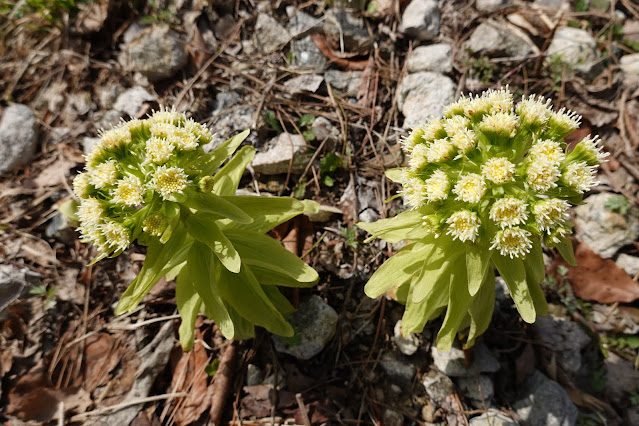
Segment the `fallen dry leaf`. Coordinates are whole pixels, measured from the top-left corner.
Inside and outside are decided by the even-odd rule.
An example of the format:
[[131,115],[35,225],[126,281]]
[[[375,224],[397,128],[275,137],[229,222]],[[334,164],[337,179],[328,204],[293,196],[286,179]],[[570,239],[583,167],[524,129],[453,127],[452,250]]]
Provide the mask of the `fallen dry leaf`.
[[591,300],[601,303],[608,304],[617,302],[624,303],[631,303],[639,298],[639,285],[630,278],[626,272],[617,266],[612,259],[604,259],[594,252],[584,243],[578,243],[575,250],[575,255],[578,266],[574,267],[568,266],[568,277],[572,285],[575,295],[586,300]]

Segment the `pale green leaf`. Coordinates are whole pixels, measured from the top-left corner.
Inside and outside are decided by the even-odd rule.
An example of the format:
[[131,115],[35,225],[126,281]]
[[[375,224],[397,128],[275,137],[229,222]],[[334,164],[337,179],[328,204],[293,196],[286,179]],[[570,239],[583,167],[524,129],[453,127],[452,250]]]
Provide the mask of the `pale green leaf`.
[[194,344],[194,332],[195,324],[202,300],[196,291],[189,275],[189,268],[185,268],[179,276],[176,285],[176,300],[178,311],[182,321],[179,328],[179,338],[183,351],[190,351]]
[[241,261],[240,255],[231,242],[220,230],[214,222],[205,222],[201,220],[195,215],[190,215],[186,221],[187,228],[191,236],[195,239],[207,245],[213,251],[225,268],[234,273],[238,273],[240,269]]
[[198,211],[199,212],[216,214],[242,224],[250,224],[253,220],[247,213],[227,199],[212,193],[205,194],[200,192],[192,191],[184,203],[185,206]]
[[572,243],[569,237],[565,237],[560,240],[560,242],[555,246],[563,258],[569,265],[573,266],[577,266],[577,264],[574,253]]
[[[464,265],[457,260],[465,252],[459,249],[459,244],[447,244],[442,242],[436,245],[434,250],[428,255],[427,259],[422,271],[422,277],[420,281],[414,285],[412,298],[413,302],[418,303],[424,299],[433,289],[437,285],[441,285],[440,279],[443,279],[444,285],[449,286],[448,281],[444,279],[446,276],[460,273]],[[463,270],[464,276],[466,276],[465,270]],[[443,235],[439,240],[443,240]]]
[[448,305],[443,323],[438,333],[437,340],[437,348],[441,351],[450,351],[462,321],[466,315],[470,304],[473,299],[469,292],[468,283],[468,277],[466,272],[466,268],[457,268],[455,272],[451,275]]
[[530,251],[527,255],[523,260],[526,268],[527,276],[534,281],[538,283],[542,281],[545,277],[545,266],[543,258],[543,254],[541,242],[536,238]]
[[376,298],[386,293],[393,288],[398,287],[405,282],[409,281],[413,275],[415,275],[424,262],[424,255],[431,251],[433,247],[431,243],[427,245],[423,244],[414,243],[403,248],[379,267],[366,284],[364,290],[367,296],[371,298]]
[[220,276],[217,287],[221,295],[237,312],[240,315],[252,323],[263,327],[272,333],[284,336],[292,336],[294,332],[292,327],[275,307],[266,294],[248,267],[242,267],[238,274],[234,274],[221,267]]
[[545,297],[543,290],[538,282],[528,277],[527,282],[530,294],[532,298],[535,309],[537,315],[542,316],[548,316],[548,304]]
[[418,333],[422,331],[426,323],[431,319],[439,315],[448,302],[449,285],[450,275],[443,276],[438,284],[434,286],[426,298],[417,303],[413,302],[412,289],[424,278],[422,273],[414,277],[411,283],[411,288],[407,296],[406,308],[402,320],[402,334],[407,335],[410,333]]
[[517,258],[511,259],[503,256],[497,253],[493,253],[492,259],[499,273],[505,281],[509,289],[512,298],[523,320],[529,323],[534,323],[536,316],[535,308],[526,279],[526,272],[523,261]]
[[368,241],[374,238],[380,238],[388,242],[393,243],[401,241],[406,239],[409,232],[414,228],[422,225],[423,219],[423,213],[417,210],[410,210],[399,214],[393,218],[383,219],[371,223],[359,222],[355,225],[373,235]]
[[319,278],[317,272],[292,253],[284,248],[280,242],[266,235],[250,231],[246,231],[238,229],[232,229],[225,232],[226,237],[230,240],[235,248],[239,253],[242,259],[243,263],[264,268],[283,273],[300,282],[316,282]]
[[468,279],[468,288],[471,296],[475,295],[484,281],[487,271],[491,264],[490,260],[491,252],[488,248],[477,244],[466,244],[466,264]]
[[285,296],[281,293],[277,287],[273,286],[263,286],[262,288],[268,297],[271,302],[275,306],[278,311],[284,315],[292,314],[295,310],[295,309]]
[[401,183],[402,182],[402,178],[405,169],[401,168],[392,168],[394,169],[389,169],[385,171],[385,176],[390,180],[393,182],[397,183]]
[[246,138],[249,135],[250,131],[248,129],[232,137],[224,142],[209,154],[211,158],[202,169],[202,175],[211,175],[224,163]]
[[234,330],[234,340],[245,340],[250,339],[255,337],[255,329],[254,325],[249,321],[241,316],[230,304],[225,302],[224,305],[229,314],[235,329]]
[[466,342],[463,348],[469,348],[473,346],[477,337],[484,333],[491,321],[494,309],[495,297],[495,277],[494,272],[490,269],[485,278],[468,309],[471,320],[469,334]]
[[247,196],[230,196],[225,198],[253,218],[253,222],[247,225],[230,224],[229,228],[239,227],[244,230],[254,231],[260,233],[265,233],[280,224],[285,222],[298,215],[303,213],[306,209],[306,205],[302,202],[293,198],[285,197],[269,197]]
[[230,196],[235,194],[239,185],[242,176],[245,170],[247,165],[251,162],[255,155],[255,149],[250,146],[242,147],[231,160],[215,174],[213,178],[214,183],[213,188],[213,192],[222,196]]
[[276,265],[273,267],[266,267],[251,265],[251,270],[261,285],[270,286],[277,286],[303,288],[309,288],[315,286],[316,280],[308,282],[297,281],[289,275]]
[[178,226],[180,217],[180,208],[178,204],[171,202],[165,202],[162,208],[163,212],[168,224],[166,229],[160,237],[160,241],[163,245],[170,239],[175,228]]

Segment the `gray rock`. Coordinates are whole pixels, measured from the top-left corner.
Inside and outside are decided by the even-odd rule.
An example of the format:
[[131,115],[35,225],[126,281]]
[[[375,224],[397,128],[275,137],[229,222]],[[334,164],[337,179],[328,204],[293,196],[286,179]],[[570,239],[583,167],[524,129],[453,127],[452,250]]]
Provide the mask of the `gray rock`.
[[492,11],[497,9],[511,2],[508,0],[477,0],[475,4],[476,8],[481,11]]
[[121,121],[122,116],[122,112],[114,109],[110,109],[105,112],[102,116],[99,121],[99,127],[103,129],[107,129],[116,125]]
[[117,85],[110,84],[105,86],[98,88],[98,97],[99,105],[104,109],[111,109],[113,106],[118,96],[123,90],[121,86]]
[[339,47],[348,52],[357,52],[364,53],[371,47],[372,41],[369,36],[368,32],[365,28],[363,19],[354,15],[346,10],[334,8],[326,11],[323,29],[328,36],[340,41],[344,45]]
[[639,76],[639,53],[632,54],[626,55],[620,58],[620,67],[623,72],[630,75]]
[[309,68],[318,71],[325,69],[328,62],[327,59],[314,42],[309,35],[293,42],[293,61],[295,66],[299,68]]
[[407,386],[411,384],[416,372],[415,366],[411,363],[407,362],[403,360],[395,354],[390,352],[388,352],[381,356],[380,365],[386,374],[391,380],[395,380],[399,385]]
[[283,133],[268,142],[266,151],[258,152],[255,156],[251,164],[256,172],[268,175],[281,174],[288,173],[290,165],[292,173],[300,173],[304,171],[307,163],[307,158],[306,154],[307,148],[306,142],[302,136],[297,134]]
[[605,368],[606,372],[605,377],[605,395],[612,401],[618,401],[624,398],[631,392],[636,390],[639,383],[639,371],[636,370],[631,362],[617,355],[613,352],[609,352],[609,356],[604,361]]
[[517,426],[520,424],[501,412],[494,410],[489,410],[489,411],[479,416],[474,417],[469,420],[469,426]]
[[312,124],[311,128],[316,137],[318,141],[329,140],[326,142],[336,142],[340,136],[340,132],[329,120],[324,117],[320,116],[315,119]]
[[184,43],[168,25],[159,25],[147,28],[138,33],[135,37],[126,47],[126,51],[131,69],[140,73],[150,81],[153,82],[171,77],[187,64],[188,56]]
[[407,60],[407,70],[411,73],[423,71],[430,71],[442,73],[448,73],[452,71],[452,46],[445,43],[438,43],[426,46],[420,46],[414,49]]
[[117,98],[113,106],[113,109],[123,112],[132,117],[137,117],[141,110],[145,102],[152,102],[156,101],[156,98],[143,88],[139,86],[135,86],[122,92]]
[[564,369],[573,374],[578,372],[582,365],[581,351],[590,343],[591,339],[577,324],[565,318],[556,317],[551,315],[547,317],[538,317],[533,326],[536,333],[540,340],[544,342],[547,350],[551,351],[555,354],[558,364]]
[[9,264],[0,264],[0,311],[1,311],[12,302],[18,298],[28,283],[34,284],[38,282],[41,275],[33,272],[26,268],[19,268]]
[[257,18],[255,29],[255,42],[259,50],[263,53],[272,53],[276,51],[289,41],[291,37],[287,29],[281,25],[278,21],[269,14],[265,13],[260,13]]
[[246,377],[246,386],[256,386],[262,384],[262,378],[263,372],[259,367],[254,364],[248,364],[247,368]]
[[627,408],[624,416],[626,424],[629,425],[639,425],[639,405],[635,405]]
[[315,18],[302,10],[296,11],[296,7],[291,5],[286,8],[287,15],[289,16],[289,32],[292,38],[298,38],[308,35],[310,33],[316,33],[320,31],[322,20]]
[[318,90],[324,80],[324,79],[321,75],[309,74],[304,74],[292,78],[284,82],[284,86],[291,94],[295,94],[305,92],[305,91],[314,93]]
[[486,375],[477,375],[473,376],[457,378],[456,382],[460,390],[467,399],[474,407],[479,409],[491,406],[494,396],[494,386],[491,378]]
[[[216,133],[214,139],[213,148],[230,137],[248,128],[252,128],[254,124],[254,116],[257,110],[253,107],[250,107],[243,103],[241,97],[237,92],[229,91],[216,92],[214,108],[212,112],[211,128],[216,129]],[[254,140],[254,132],[246,139],[249,141]]]
[[611,197],[619,197],[615,194],[602,192],[587,198],[585,204],[575,207],[575,223],[578,230],[577,237],[584,242],[594,251],[604,258],[611,258],[622,246],[633,243],[639,236],[639,210],[633,206],[623,215],[608,208],[606,204]]
[[35,153],[37,143],[36,139],[35,118],[34,114],[28,106],[20,104],[13,104],[5,109],[0,122],[0,174],[8,172],[29,162]]
[[432,370],[429,374],[423,377],[422,382],[428,396],[434,403],[441,407],[446,408],[450,407],[450,395],[454,393],[455,389],[453,382],[448,376]]
[[419,346],[419,340],[416,335],[412,333],[405,337],[402,336],[401,331],[401,320],[398,320],[394,328],[394,333],[393,340],[397,346],[400,351],[405,355],[409,356],[414,354],[417,350]]
[[530,42],[518,34],[504,27],[505,26],[494,21],[488,21],[479,25],[465,44],[465,46],[470,52],[485,55],[491,57],[497,57],[502,56],[518,58],[526,57],[532,53],[534,49]]
[[396,411],[390,409],[386,409],[383,414],[382,419],[382,424],[386,426],[404,426],[404,416],[400,413]]
[[512,405],[517,414],[524,424],[532,426],[575,426],[578,415],[578,409],[573,403],[568,395],[561,386],[544,375],[544,374],[537,370],[531,376],[526,379],[523,385],[522,397]]
[[333,337],[336,329],[338,318],[337,312],[317,295],[313,295],[308,299],[300,304],[297,310],[291,317],[290,322],[295,330],[295,337],[286,339],[278,336],[272,336],[276,351],[292,355],[299,359],[307,360],[318,354]]
[[633,256],[623,253],[619,255],[616,261],[617,266],[625,270],[629,275],[633,277],[639,274],[639,257]]
[[556,61],[567,66],[571,69],[587,74],[591,72],[595,63],[599,59],[600,55],[597,49],[597,42],[588,31],[576,28],[568,27],[563,27],[556,31],[552,41],[547,50],[547,58],[551,61]]
[[399,31],[405,34],[409,37],[421,40],[430,40],[434,38],[439,34],[440,24],[440,12],[437,0],[412,0],[404,10],[399,28]]
[[326,82],[331,85],[331,87],[349,96],[355,96],[359,89],[361,83],[362,71],[345,71],[329,70],[324,75]]
[[467,367],[464,352],[455,346],[446,352],[440,351],[434,346],[431,349],[431,353],[434,363],[438,370],[450,377],[466,377],[476,375],[482,373],[496,373],[500,368],[499,362],[487,348],[486,346],[480,343],[475,348],[474,359],[471,364]]
[[453,101],[456,89],[456,84],[449,78],[439,73],[427,72],[419,72],[406,75],[400,84],[398,91],[397,100],[398,106],[405,118],[403,125],[404,128],[410,128],[417,125],[425,123],[430,117],[438,117],[443,114],[445,106]]

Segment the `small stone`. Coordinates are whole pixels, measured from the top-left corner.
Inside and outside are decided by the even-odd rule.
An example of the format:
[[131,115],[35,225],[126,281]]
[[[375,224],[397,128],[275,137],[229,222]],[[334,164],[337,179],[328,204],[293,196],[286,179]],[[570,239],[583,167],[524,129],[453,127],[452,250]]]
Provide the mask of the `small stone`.
[[564,10],[568,11],[570,8],[570,4],[569,0],[534,0],[534,3],[539,4],[539,5],[560,10]]
[[469,420],[469,426],[517,426],[520,424],[501,412],[494,410],[489,410],[488,412],[484,413],[479,416],[474,417]]
[[268,142],[266,151],[257,153],[254,158],[251,164],[256,172],[269,175],[288,173],[290,167],[292,173],[301,173],[305,169],[307,162],[306,154],[307,148],[306,142],[302,136],[298,134],[283,133]]
[[287,15],[289,16],[289,32],[292,38],[299,38],[305,36],[311,33],[315,33],[320,32],[322,20],[314,17],[302,10],[296,10],[295,6],[291,5],[286,8]]
[[323,299],[316,295],[314,295],[300,304],[298,308],[292,315],[290,319],[291,324],[295,330],[295,336],[291,338],[284,338],[277,336],[272,336],[276,351],[292,355],[299,359],[307,360],[318,354],[333,337],[336,329],[338,318],[338,314],[332,307],[325,303]]
[[404,416],[396,411],[390,409],[386,409],[383,414],[382,419],[382,424],[385,426],[404,426]]
[[9,172],[16,168],[24,165],[28,163],[34,155],[37,144],[35,127],[36,123],[35,116],[28,106],[20,104],[12,104],[4,110],[0,123],[0,174]]
[[532,426],[571,426],[575,425],[579,412],[564,389],[558,384],[547,377],[537,369],[533,374],[526,379],[523,385],[522,398],[516,401],[513,406],[517,414],[524,424]]
[[422,418],[427,422],[431,423],[435,421],[435,419],[437,408],[433,402],[429,399],[425,401],[425,405],[423,406],[421,410]]
[[414,365],[401,359],[395,354],[391,352],[388,352],[383,355],[380,361],[380,365],[390,379],[395,381],[400,385],[405,386],[410,385],[416,373],[416,370]]
[[419,72],[406,75],[400,84],[398,91],[397,100],[398,106],[405,118],[403,125],[404,128],[409,128],[425,123],[429,118],[442,116],[445,106],[452,102],[456,91],[456,85],[450,78],[438,73],[428,72]]
[[628,407],[626,411],[624,416],[626,424],[629,425],[639,425],[639,405],[635,405]]
[[428,396],[437,406],[445,408],[450,407],[450,395],[454,393],[455,389],[453,382],[448,376],[432,370],[429,374],[423,377],[422,382]]
[[557,30],[547,51],[547,59],[551,61],[556,60],[574,70],[587,74],[591,72],[595,63],[599,59],[600,55],[597,49],[597,42],[589,32],[578,28],[567,27],[563,27]]
[[405,337],[402,336],[401,331],[401,320],[398,320],[394,328],[394,335],[393,339],[399,350],[405,355],[409,356],[414,354],[417,350],[419,346],[419,340],[416,335],[412,333]]
[[40,275],[33,272],[26,268],[18,268],[12,265],[6,264],[0,264],[0,311],[1,311],[20,296],[25,287],[29,282],[36,283],[37,279]]
[[602,192],[591,196],[586,199],[584,204],[575,207],[575,223],[578,230],[577,237],[603,258],[611,258],[623,245],[632,244],[639,236],[639,210],[632,205],[625,214],[612,210],[606,206],[610,198],[619,196],[612,193]]
[[56,238],[65,243],[70,244],[76,239],[77,235],[75,229],[75,227],[70,224],[65,216],[58,211],[49,221],[45,229],[45,235],[48,237],[52,237]]
[[[311,128],[318,141],[323,142],[321,141],[327,140],[327,143],[333,143],[337,142],[340,136],[340,131],[329,120],[324,117],[320,116],[321,117],[316,117],[311,126]],[[333,151],[333,149],[328,149],[328,151]]]
[[126,90],[118,96],[113,106],[113,109],[123,112],[132,117],[137,117],[141,110],[145,102],[155,102],[156,98],[143,88],[139,86],[134,87]]
[[306,36],[306,37],[293,41],[293,47],[292,51],[293,55],[293,62],[296,67],[301,68],[309,68],[315,71],[319,71],[325,69],[328,62],[328,60],[313,41],[310,36]]
[[99,105],[104,109],[111,109],[113,106],[118,96],[123,90],[121,86],[109,84],[110,85],[102,86],[98,89],[98,97]]
[[506,28],[501,24],[494,21],[488,21],[479,25],[465,44],[465,46],[470,52],[491,57],[508,56],[506,57],[521,58],[529,55],[534,51],[531,43],[520,35]]
[[476,8],[481,11],[493,11],[511,2],[508,0],[477,0],[475,4]]
[[426,46],[420,46],[414,49],[408,58],[407,63],[407,68],[408,72],[413,73],[423,71],[429,71],[443,73],[448,73],[452,72],[452,46],[445,43],[438,43]]
[[272,53],[278,50],[290,40],[290,35],[287,29],[280,24],[275,18],[266,13],[260,13],[257,18],[255,29],[255,41],[258,48],[262,53]]
[[263,372],[259,367],[254,364],[248,364],[247,368],[246,377],[246,386],[256,386],[262,384],[262,380]]
[[625,397],[631,392],[636,390],[639,383],[639,371],[636,370],[631,362],[617,355],[613,352],[609,352],[608,357],[604,360],[605,370],[605,388],[604,392],[608,399],[612,401],[619,401]]
[[632,54],[626,55],[620,58],[620,68],[624,73],[632,75],[639,76],[639,53]]
[[159,25],[147,28],[138,33],[134,39],[126,46],[130,67],[134,71],[139,72],[146,77],[149,81],[154,82],[171,77],[187,64],[188,54],[185,47],[185,44],[168,25]]
[[474,375],[476,376],[458,378],[456,382],[461,391],[464,395],[475,408],[481,409],[492,405],[492,401],[494,397],[494,388],[493,383],[490,377],[486,375]]
[[[211,128],[216,129],[212,148],[218,145],[232,136],[248,128],[253,128],[253,118],[256,112],[256,108],[247,106],[242,101],[241,95],[233,91],[221,91],[216,93],[214,107],[212,113]],[[247,143],[255,139],[251,139],[252,133],[247,140]]]
[[404,10],[399,28],[400,32],[406,34],[408,37],[420,40],[430,40],[434,38],[439,34],[440,24],[440,12],[437,0],[412,0]]
[[581,352],[591,341],[590,337],[575,323],[565,318],[556,317],[552,315],[546,317],[538,317],[536,321],[533,325],[535,331],[540,340],[546,343],[545,348],[554,353],[559,365],[565,370],[573,374],[578,372],[582,365]]
[[440,351],[434,346],[431,349],[431,354],[435,365],[439,371],[448,376],[455,377],[466,377],[482,373],[496,373],[501,367],[499,362],[483,343],[475,346],[474,359],[470,366],[466,366],[466,360],[463,351],[455,346],[446,352]]
[[331,85],[331,87],[349,96],[356,96],[361,82],[362,71],[345,71],[329,70],[324,75],[327,83]]
[[617,266],[625,270],[629,275],[633,277],[639,274],[639,257],[633,256],[623,253],[618,256],[616,262]]
[[295,94],[304,92],[308,92],[315,93],[319,88],[324,80],[324,79],[321,75],[309,74],[304,74],[292,78],[284,82],[284,86],[291,94]]
[[351,13],[343,9],[337,8],[333,8],[326,12],[324,22],[323,29],[327,36],[339,40],[343,45],[344,50],[348,52],[357,52],[364,53],[370,49],[372,41],[365,27],[363,19],[355,16]]

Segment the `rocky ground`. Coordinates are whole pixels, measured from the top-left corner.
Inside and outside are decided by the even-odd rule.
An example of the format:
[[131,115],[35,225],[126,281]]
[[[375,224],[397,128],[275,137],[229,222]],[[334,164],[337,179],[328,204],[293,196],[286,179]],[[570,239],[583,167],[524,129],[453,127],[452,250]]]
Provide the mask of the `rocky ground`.
[[[143,1],[103,0],[85,3],[49,0],[41,2],[0,2],[0,92],[0,199],[0,418],[7,424],[205,424],[219,412],[229,424],[536,425],[639,425],[639,205],[639,5],[629,0],[446,1],[424,0],[327,1]],[[491,327],[473,350],[440,352],[431,345],[439,324],[429,324],[421,335],[399,336],[402,307],[390,299],[368,300],[361,289],[372,273],[395,249],[377,241],[367,244],[353,223],[392,216],[402,208],[400,199],[385,203],[398,189],[383,176],[383,170],[404,163],[398,142],[410,127],[438,114],[461,94],[507,85],[516,96],[537,93],[583,115],[582,127],[570,140],[575,143],[589,133],[600,134],[610,157],[585,205],[575,207],[577,268],[568,267],[549,251],[544,286],[553,313],[529,326],[521,321],[502,283],[497,284],[497,305]],[[87,267],[96,250],[82,243],[60,210],[72,196],[69,185],[100,130],[129,117],[142,117],[160,105],[172,106],[211,126],[218,142],[244,129],[253,129],[247,142],[259,149],[242,191],[315,199],[323,205],[321,214],[292,220],[273,235],[321,272],[317,288],[287,294],[300,307],[291,320],[300,336],[292,340],[276,338],[261,330],[253,341],[228,343],[213,323],[199,319],[195,349],[185,355],[176,340],[177,324],[173,282],[160,282],[133,314],[115,318],[112,307],[142,264],[144,248],[133,247],[123,255]]]

